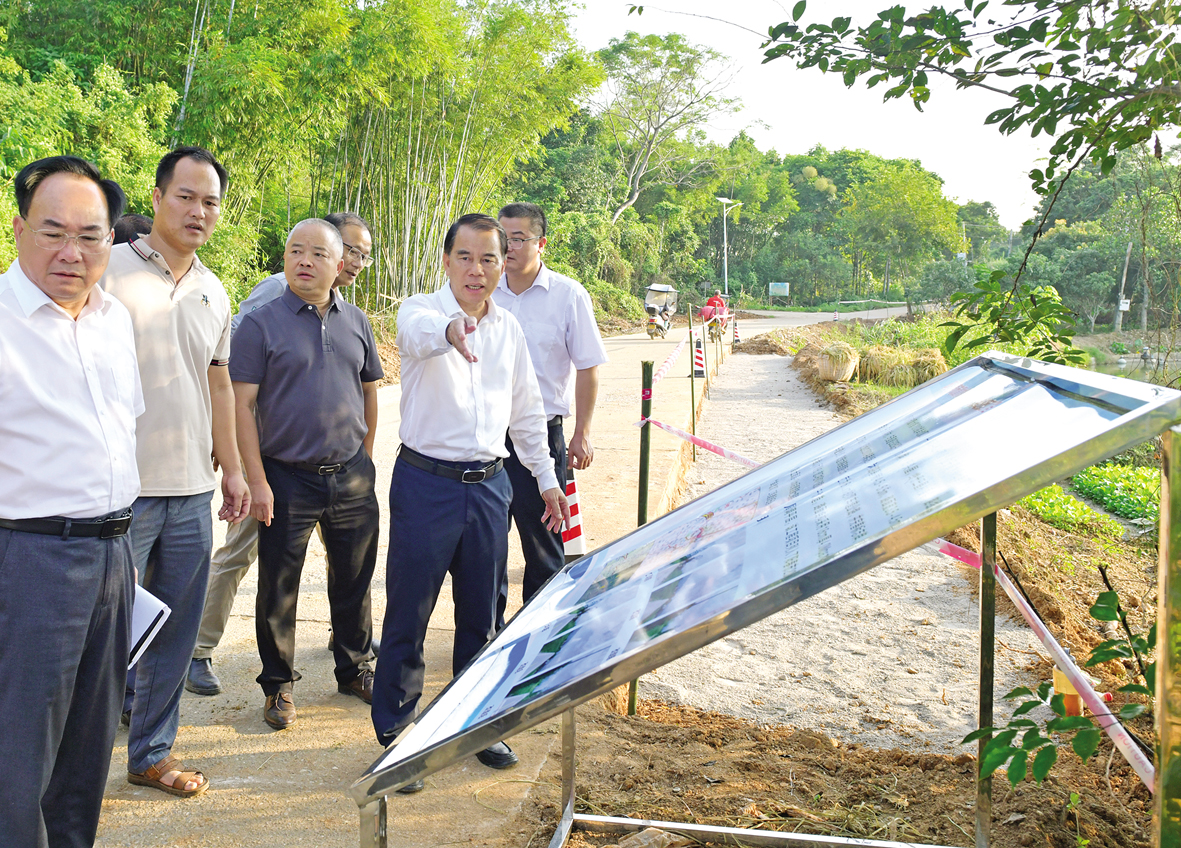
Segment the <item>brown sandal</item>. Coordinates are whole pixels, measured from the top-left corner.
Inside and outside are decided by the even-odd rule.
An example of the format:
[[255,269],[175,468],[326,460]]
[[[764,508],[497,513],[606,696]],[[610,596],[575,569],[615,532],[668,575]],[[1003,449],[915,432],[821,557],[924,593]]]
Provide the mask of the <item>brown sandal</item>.
[[[182,762],[170,754],[142,773],[128,772],[128,782],[135,785],[151,787],[182,798],[194,797],[205,792],[209,784],[201,771],[184,771]],[[170,785],[163,782],[162,778],[171,771],[180,772]],[[200,785],[190,790],[178,788],[198,778],[202,781]]]

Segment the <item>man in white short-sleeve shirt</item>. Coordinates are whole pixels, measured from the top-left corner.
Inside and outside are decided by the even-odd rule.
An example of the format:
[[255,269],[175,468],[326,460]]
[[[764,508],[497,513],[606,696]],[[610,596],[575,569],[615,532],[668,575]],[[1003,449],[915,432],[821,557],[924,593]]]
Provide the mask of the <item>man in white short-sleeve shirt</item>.
[[171,615],[135,667],[128,740],[128,781],[186,798],[204,792],[209,784],[198,770],[188,770],[171,754],[179,723],[179,705],[204,606],[213,536],[210,504],[217,484],[211,455],[222,467],[220,518],[236,523],[248,516],[250,498],[237,450],[233,391],[228,372],[231,306],[220,280],[199,261],[195,253],[212,235],[228,179],[226,171],[207,150],[184,146],[164,156],[158,166],[152,200],[155,214],[150,234],[114,249],[102,285],[126,304],[132,317],[146,410],[137,423],[137,453],[142,490],[135,503],[131,542],[142,585],[171,608]]
[[[494,303],[514,315],[523,328],[542,396],[548,427],[549,448],[561,489],[565,491],[567,476],[567,449],[562,420],[574,411],[575,427],[569,446],[570,465],[576,469],[588,468],[594,458],[591,427],[598,386],[597,367],[608,360],[597,326],[590,296],[581,284],[546,267],[541,259],[546,245],[547,222],[543,209],[532,203],[511,203],[500,210],[499,221],[509,237],[504,271],[493,294]],[[519,533],[525,561],[522,595],[526,604],[565,563],[563,537],[547,530],[540,521],[544,508],[528,470],[521,463],[509,437],[505,469],[514,488],[510,513]],[[503,612],[507,599],[507,580],[500,593],[498,624],[503,624]]]

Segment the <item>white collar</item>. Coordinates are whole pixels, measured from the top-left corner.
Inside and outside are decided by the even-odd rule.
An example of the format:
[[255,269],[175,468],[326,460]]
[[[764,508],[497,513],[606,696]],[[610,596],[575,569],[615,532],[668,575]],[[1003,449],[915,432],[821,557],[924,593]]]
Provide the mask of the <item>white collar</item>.
[[[54,309],[74,320],[68,313],[31,280],[23,270],[18,259],[9,268],[14,295],[26,318],[30,317],[34,312],[48,304]],[[96,284],[91,288],[86,305],[79,317],[92,312],[105,312],[109,306],[109,302],[100,286]]]
[[542,262],[539,268],[538,272],[530,286],[519,295],[513,292],[509,286],[507,280],[507,273],[503,273],[498,283],[498,288],[516,297],[522,296],[534,287],[538,286],[548,291],[551,281],[551,273],[547,266]]

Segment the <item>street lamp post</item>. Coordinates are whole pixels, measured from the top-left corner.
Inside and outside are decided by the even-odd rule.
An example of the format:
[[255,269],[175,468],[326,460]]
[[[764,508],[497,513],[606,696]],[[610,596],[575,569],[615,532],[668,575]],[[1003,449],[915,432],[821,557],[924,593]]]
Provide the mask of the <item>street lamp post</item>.
[[723,235],[724,239],[723,252],[724,284],[724,293],[728,298],[728,244],[727,223],[726,218],[729,210],[742,205],[742,201],[735,201],[729,198],[720,197],[716,197],[716,200],[723,204]]

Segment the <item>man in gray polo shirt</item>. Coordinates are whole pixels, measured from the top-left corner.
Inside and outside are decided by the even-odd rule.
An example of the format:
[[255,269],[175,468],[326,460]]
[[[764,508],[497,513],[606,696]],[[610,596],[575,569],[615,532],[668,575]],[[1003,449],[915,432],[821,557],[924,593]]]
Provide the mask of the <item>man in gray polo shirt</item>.
[[245,316],[233,340],[230,370],[235,392],[240,449],[252,495],[251,515],[259,522],[259,585],[256,606],[256,635],[263,668],[257,680],[265,693],[264,720],[277,730],[290,726],[297,717],[293,700],[295,623],[299,581],[311,532],[320,523],[333,579],[328,583],[338,690],[371,701],[373,675],[368,666],[372,640],[370,585],[377,555],[379,510],[374,488],[376,472],[371,456],[377,423],[376,381],[383,375],[372,331],[363,312],[341,299],[332,286],[343,266],[341,234],[327,221],[312,218],[298,223],[289,235],[283,263],[288,287],[278,298]]
[[[212,667],[212,654],[222,637],[232,610],[238,588],[246,573],[257,558],[258,542],[258,524],[253,518],[247,518],[239,524],[228,526],[224,543],[212,556],[205,606],[197,639],[185,684],[187,690],[196,694],[210,696],[222,693],[221,683]],[[345,253],[343,267],[334,281],[334,289],[352,286],[361,272],[372,264],[372,238],[368,223],[359,215],[349,212],[335,212],[324,217],[340,231]],[[232,332],[236,332],[241,321],[245,316],[279,297],[287,288],[285,273],[281,271],[259,282],[231,320]]]

